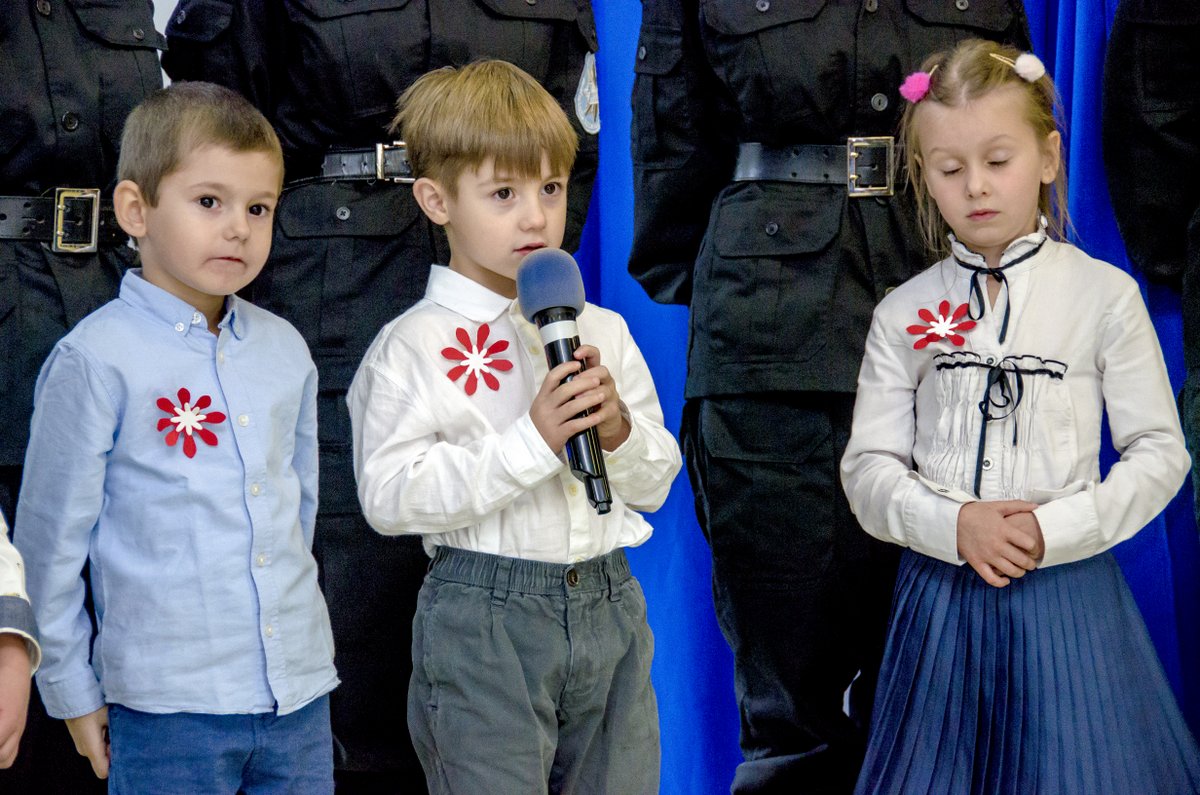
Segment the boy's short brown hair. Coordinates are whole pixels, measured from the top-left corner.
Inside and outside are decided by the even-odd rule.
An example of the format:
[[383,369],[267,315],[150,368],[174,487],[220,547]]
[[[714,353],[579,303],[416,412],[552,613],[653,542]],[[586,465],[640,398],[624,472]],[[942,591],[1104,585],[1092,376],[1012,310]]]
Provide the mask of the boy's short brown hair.
[[130,180],[136,184],[150,206],[157,206],[157,194],[161,181],[178,168],[188,154],[205,146],[221,146],[236,152],[263,152],[278,162],[282,179],[283,161],[280,143],[270,123],[248,100],[232,90],[207,82],[186,81],[174,83],[151,94],[134,108],[125,122],[117,168],[118,180]]
[[489,158],[494,158],[496,170],[519,176],[540,175],[543,153],[556,173],[569,174],[578,148],[578,136],[562,108],[536,80],[513,64],[499,60],[480,60],[459,68],[445,67],[423,75],[401,95],[391,129],[404,137],[415,176],[433,179],[454,195],[458,177],[468,169],[477,169]]

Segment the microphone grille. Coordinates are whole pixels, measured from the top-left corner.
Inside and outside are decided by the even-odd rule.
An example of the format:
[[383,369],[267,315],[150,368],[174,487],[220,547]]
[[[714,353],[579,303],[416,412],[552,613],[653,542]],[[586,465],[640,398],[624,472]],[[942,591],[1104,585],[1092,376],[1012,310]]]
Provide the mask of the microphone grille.
[[541,248],[528,254],[518,268],[516,276],[517,293],[521,310],[526,319],[532,322],[535,315],[551,307],[571,307],[578,314],[583,311],[585,303],[584,287],[578,265],[570,254],[560,249]]

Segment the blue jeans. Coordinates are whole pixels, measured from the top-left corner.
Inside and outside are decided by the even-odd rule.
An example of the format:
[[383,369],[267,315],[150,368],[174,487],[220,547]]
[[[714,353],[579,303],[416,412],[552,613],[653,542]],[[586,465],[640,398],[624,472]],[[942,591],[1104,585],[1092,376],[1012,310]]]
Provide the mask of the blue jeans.
[[278,793],[313,795],[333,792],[333,765],[328,696],[323,696],[299,710],[280,717],[274,713],[219,715],[196,713],[151,714],[113,704],[109,706],[109,725],[112,754],[108,783],[110,795],[197,795],[234,795],[240,791],[250,795],[274,795]]

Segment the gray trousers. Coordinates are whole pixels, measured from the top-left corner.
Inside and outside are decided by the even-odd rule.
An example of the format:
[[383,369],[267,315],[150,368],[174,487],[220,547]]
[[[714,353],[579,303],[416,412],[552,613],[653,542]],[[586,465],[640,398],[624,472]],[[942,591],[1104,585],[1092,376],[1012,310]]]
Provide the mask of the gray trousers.
[[658,792],[660,751],[656,700],[650,680],[653,639],[647,623],[645,599],[622,550],[577,564],[560,565],[471,552],[440,546],[420,592],[413,630],[413,670],[408,699],[408,725],[432,795],[532,795],[539,793],[654,795]]

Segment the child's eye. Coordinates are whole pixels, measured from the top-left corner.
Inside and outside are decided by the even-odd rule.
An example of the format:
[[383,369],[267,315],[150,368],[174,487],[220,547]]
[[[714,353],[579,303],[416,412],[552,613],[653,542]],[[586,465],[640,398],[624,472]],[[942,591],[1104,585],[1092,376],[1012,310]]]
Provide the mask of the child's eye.
[[502,200],[506,200],[513,197],[513,192],[511,188],[504,187],[497,190],[494,194],[498,199]]
[[1009,162],[1008,159],[1002,159],[998,160],[990,160],[989,165],[994,167],[998,167],[1006,165]]
[[216,197],[208,196],[204,196],[198,199],[198,203],[203,207],[209,209],[214,208],[217,203]]
[[269,206],[262,204],[257,204],[250,206],[249,211],[252,216],[266,216],[271,213],[271,209]]
[[549,182],[543,188],[543,192],[547,195],[555,195],[559,194],[563,191],[564,187],[561,182]]
[[959,167],[951,167],[949,168],[944,168],[940,170],[943,176],[947,177],[952,176],[960,171],[962,169]]

